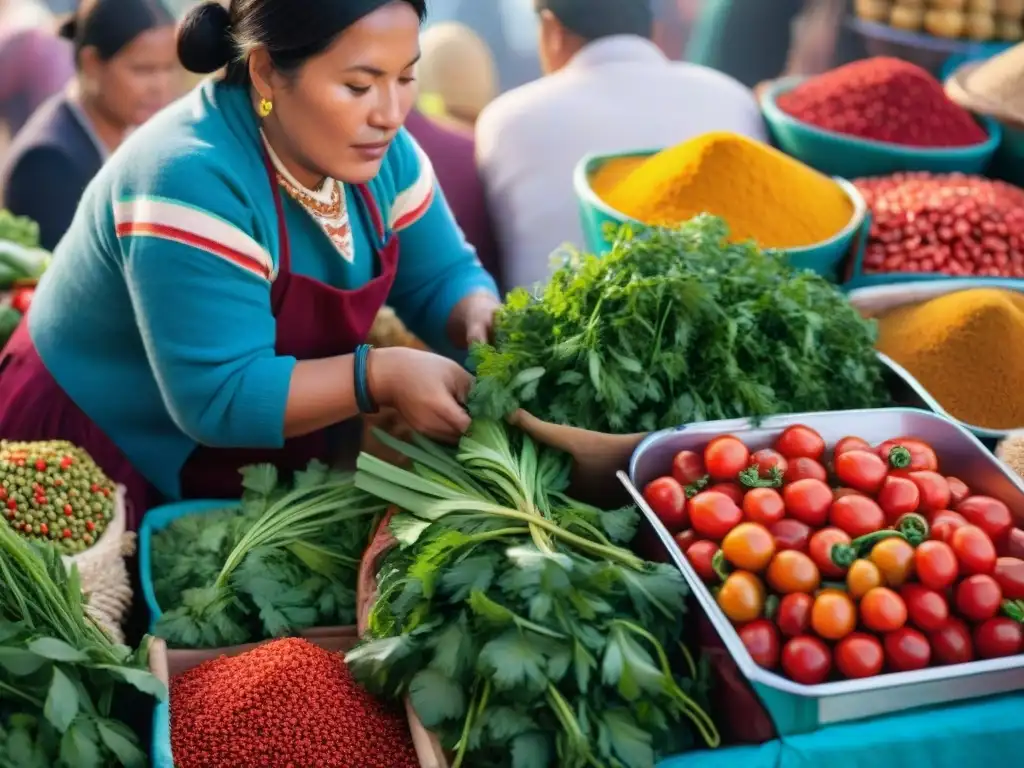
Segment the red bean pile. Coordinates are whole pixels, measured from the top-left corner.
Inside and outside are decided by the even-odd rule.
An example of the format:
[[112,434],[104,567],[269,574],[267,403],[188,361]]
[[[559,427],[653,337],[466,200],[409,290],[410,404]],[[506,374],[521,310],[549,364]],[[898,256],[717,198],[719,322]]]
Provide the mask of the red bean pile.
[[983,143],[988,136],[968,112],[947,97],[940,82],[919,66],[894,58],[878,57],[853,62],[810,79],[778,98],[777,105],[784,112],[802,122],[830,131],[860,138],[913,147],[959,147]]
[[871,229],[864,257],[864,273],[912,272],[917,273],[941,273],[953,276],[1024,278],[1024,191],[1002,182],[962,174],[936,175],[925,173],[907,173],[885,177],[861,179],[854,182],[865,198],[872,216]]
[[177,768],[416,768],[420,766],[403,716],[375,699],[353,680],[340,654],[331,653],[302,639],[283,639],[268,643],[240,656],[222,657],[206,662],[173,679],[171,687],[171,738],[174,763]]

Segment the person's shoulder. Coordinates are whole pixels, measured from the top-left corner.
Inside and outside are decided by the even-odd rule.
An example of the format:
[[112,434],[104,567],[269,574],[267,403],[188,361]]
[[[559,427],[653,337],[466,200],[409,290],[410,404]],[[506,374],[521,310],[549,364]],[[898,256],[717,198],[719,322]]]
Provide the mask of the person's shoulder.
[[681,85],[700,86],[709,89],[714,89],[722,93],[748,100],[752,103],[757,102],[753,91],[734,77],[713,68],[698,64],[686,62],[671,62],[667,69],[667,75]]
[[557,104],[562,92],[564,79],[557,73],[530,82],[512,89],[500,95],[485,107],[478,118],[476,125],[476,134],[478,141],[483,137],[502,132],[512,127],[527,125],[538,112],[548,111]]

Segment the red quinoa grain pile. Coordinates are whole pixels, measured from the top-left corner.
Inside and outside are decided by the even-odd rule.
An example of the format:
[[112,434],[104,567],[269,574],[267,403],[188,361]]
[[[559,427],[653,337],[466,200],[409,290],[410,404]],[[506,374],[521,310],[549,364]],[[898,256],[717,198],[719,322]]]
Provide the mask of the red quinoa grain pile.
[[303,639],[285,639],[268,642],[241,656],[212,659],[171,680],[171,739],[175,768],[418,768],[419,764],[403,714],[372,697],[353,680],[340,654],[331,653]]

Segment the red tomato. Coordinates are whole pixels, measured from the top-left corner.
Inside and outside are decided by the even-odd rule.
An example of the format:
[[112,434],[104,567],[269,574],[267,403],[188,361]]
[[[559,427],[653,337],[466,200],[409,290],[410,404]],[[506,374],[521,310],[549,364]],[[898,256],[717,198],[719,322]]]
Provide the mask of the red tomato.
[[[892,469],[902,469],[908,471],[937,471],[939,465],[936,454],[929,445],[917,439],[904,437],[883,442],[876,450],[877,455]],[[891,452],[894,447],[904,447],[910,454],[910,461],[908,465],[900,467],[893,462]]]
[[819,569],[823,577],[827,579],[840,579],[844,577],[847,569],[834,564],[831,558],[831,552],[834,545],[839,544],[851,544],[851,537],[840,528],[830,527],[821,530],[813,534],[809,540],[808,553]]
[[966,519],[969,524],[976,526],[985,532],[994,542],[1003,538],[1013,526],[1013,519],[1011,513],[1006,504],[996,499],[986,496],[971,496],[964,500],[957,506],[956,511]]
[[974,658],[974,653],[972,637],[967,625],[960,619],[951,617],[940,629],[930,635],[930,639],[935,660],[938,665],[950,665],[971,662]]
[[737,483],[729,482],[715,483],[705,490],[721,493],[729,497],[736,505],[741,506],[745,495],[744,489]]
[[692,529],[688,529],[679,533],[678,533],[673,537],[677,545],[682,552],[685,553],[689,547],[698,540],[695,531]]
[[917,511],[921,498],[917,485],[910,479],[890,476],[886,478],[877,496],[877,501],[885,515],[886,519],[890,524],[894,523],[901,515]]
[[997,559],[994,571],[994,576],[1001,588],[1004,599],[1011,600],[1024,600],[1024,560],[1010,557],[1001,557]]
[[11,300],[11,307],[22,315],[27,314],[34,295],[34,288],[26,287],[15,291]]
[[913,471],[907,476],[917,487],[920,494],[920,512],[927,513],[947,509],[950,503],[951,495],[948,483],[945,478],[936,472],[926,471]]
[[913,671],[927,667],[931,659],[931,647],[925,635],[914,629],[904,627],[885,634],[884,645],[886,662],[893,672]]
[[994,545],[988,535],[981,529],[972,525],[967,525],[959,528],[953,533],[950,544],[956,556],[962,573],[967,574],[989,574],[993,572],[997,556]]
[[777,550],[793,550],[803,552],[807,551],[811,530],[809,526],[797,520],[787,518],[770,525],[769,529],[776,541]]
[[950,476],[946,478],[948,484],[950,489],[951,497],[950,504],[955,508],[959,503],[970,495],[969,489],[963,481],[958,478]]
[[866,628],[872,631],[880,633],[891,632],[903,627],[907,619],[907,608],[901,597],[889,588],[883,587],[877,587],[868,591],[861,600],[860,605],[861,621]]
[[906,584],[900,589],[900,594],[906,604],[909,621],[924,632],[933,632],[939,630],[949,618],[948,604],[941,593],[918,584]]
[[792,593],[781,597],[775,619],[782,634],[787,637],[795,637],[803,634],[809,629],[814,600],[813,596],[803,593]]
[[713,439],[706,447],[704,453],[704,463],[707,471],[714,480],[723,481],[732,480],[736,478],[738,474],[750,465],[750,451],[737,437],[726,435]]
[[788,462],[780,453],[772,449],[762,449],[752,454],[750,458],[751,464],[758,467],[759,476],[763,478],[767,478],[771,476],[773,470],[777,470],[784,474],[788,468]]
[[785,506],[782,496],[773,488],[753,488],[746,493],[742,500],[742,509],[746,520],[768,526],[782,520],[785,514]]
[[886,527],[886,519],[885,514],[876,502],[865,496],[850,495],[837,500],[832,504],[829,516],[829,520],[832,525],[844,531],[854,538],[878,531]]
[[806,458],[817,461],[823,456],[825,449],[825,441],[818,432],[806,426],[800,425],[794,425],[785,429],[775,442],[775,450],[787,459],[791,460],[799,458]]
[[813,459],[804,457],[797,458],[788,460],[788,468],[785,473],[783,479],[785,484],[789,484],[802,479],[814,479],[822,482],[826,482],[828,477],[827,472],[824,467],[817,461]]
[[870,451],[871,447],[869,443],[861,438],[848,436],[843,438],[838,441],[833,451],[834,458],[852,450],[866,450]]
[[958,513],[948,510],[940,510],[929,517],[930,533],[930,538],[948,543],[951,541],[953,533],[959,528],[968,524],[966,520]]
[[688,505],[691,524],[697,533],[706,538],[718,540],[722,538],[731,530],[742,521],[742,512],[733,500],[724,494],[713,491],[706,491],[696,495],[690,500]]
[[833,490],[833,501],[846,497],[851,496],[865,496],[866,494],[850,488],[839,487]]
[[966,619],[977,622],[984,621],[993,617],[998,613],[1002,600],[1002,593],[999,585],[993,577],[981,574],[977,574],[965,578],[957,587],[955,594],[955,602],[958,613]]
[[863,450],[850,450],[836,457],[834,461],[834,471],[837,478],[843,485],[867,493],[874,493],[878,491],[886,478],[888,470],[885,464],[876,454]]
[[1000,542],[1003,547],[1002,555],[1024,559],[1024,531],[1018,527],[1013,527],[1008,536],[1004,542]]
[[875,676],[881,672],[884,664],[884,656],[882,644],[872,635],[858,632],[848,635],[837,643],[834,652],[836,666],[842,676],[849,679],[857,679]]
[[693,451],[686,450],[678,452],[672,462],[672,477],[684,487],[698,482],[707,474],[701,454]]
[[739,631],[740,638],[756,664],[768,669],[772,669],[778,665],[780,653],[780,642],[778,630],[770,620],[760,618],[745,625]]
[[687,501],[684,488],[673,477],[661,477],[647,484],[643,492],[644,499],[664,525],[671,531],[678,531],[686,527],[689,522],[686,509]]
[[831,669],[831,656],[828,646],[817,638],[810,636],[801,636],[790,639],[782,649],[781,658],[782,667],[787,677],[800,684],[807,685],[814,685],[824,682],[827,678]]
[[709,583],[713,583],[719,580],[712,564],[713,559],[719,550],[718,543],[703,540],[693,543],[685,552],[686,558],[703,581]]
[[1018,623],[1006,617],[990,618],[975,628],[973,635],[974,645],[977,651],[978,656],[982,658],[998,658],[1016,655],[1024,649],[1024,628]]
[[927,587],[941,592],[949,588],[955,581],[959,572],[958,562],[952,547],[944,542],[930,540],[924,542],[915,549],[914,569],[920,582]]
[[811,479],[804,479],[783,487],[783,494],[786,510],[789,516],[814,528],[822,527],[826,523],[833,498],[832,490],[822,481]]

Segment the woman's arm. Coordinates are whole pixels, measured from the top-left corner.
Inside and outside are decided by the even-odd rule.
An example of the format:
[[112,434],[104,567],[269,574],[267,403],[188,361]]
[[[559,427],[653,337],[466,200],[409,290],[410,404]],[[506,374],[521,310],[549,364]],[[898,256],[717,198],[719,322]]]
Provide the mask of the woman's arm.
[[57,148],[44,146],[28,150],[12,167],[5,182],[3,207],[17,215],[29,217],[39,225],[41,246],[48,250],[53,250],[70,225],[88,179],[83,179],[75,165],[65,153]]

